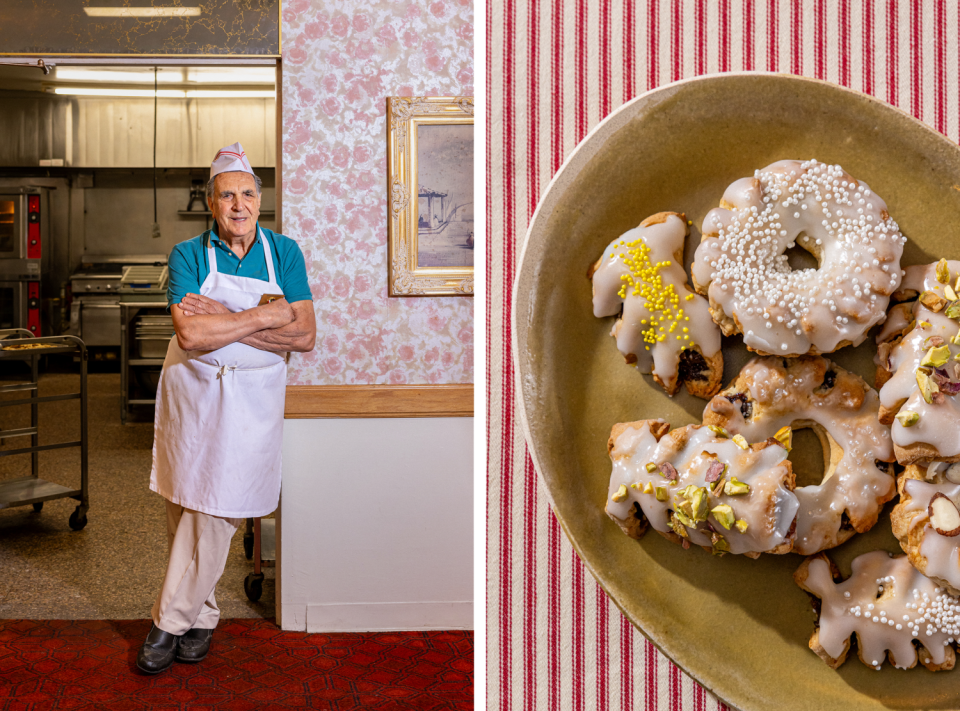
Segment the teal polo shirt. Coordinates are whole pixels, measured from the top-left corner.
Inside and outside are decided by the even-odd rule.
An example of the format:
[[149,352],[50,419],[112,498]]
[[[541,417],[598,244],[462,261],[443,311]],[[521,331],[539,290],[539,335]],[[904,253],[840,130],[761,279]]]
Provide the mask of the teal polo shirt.
[[212,242],[216,256],[217,272],[267,281],[270,281],[260,234],[268,240],[274,264],[277,282],[288,303],[312,299],[312,294],[309,287],[303,254],[299,246],[293,239],[264,228],[259,228],[253,244],[242,260],[219,238],[215,223],[213,228],[196,237],[177,244],[173,249],[168,260],[169,278],[167,293],[169,309],[172,305],[180,303],[187,293],[199,294],[201,285],[210,273],[208,261],[207,246]]

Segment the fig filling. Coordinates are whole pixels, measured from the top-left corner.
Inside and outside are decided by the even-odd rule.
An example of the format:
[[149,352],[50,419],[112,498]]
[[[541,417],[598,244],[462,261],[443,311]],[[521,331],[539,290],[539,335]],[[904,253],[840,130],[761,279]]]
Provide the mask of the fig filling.
[[829,370],[824,374],[824,379],[822,383],[816,390],[824,391],[828,390],[834,387],[836,380],[837,375],[835,371]]
[[738,394],[725,396],[731,403],[735,403],[740,402],[739,407],[742,415],[745,420],[749,420],[752,414],[752,404],[748,399],[746,395],[742,393],[736,393]]
[[709,368],[703,355],[697,351],[690,349],[685,349],[680,353],[679,366],[679,378],[681,382],[692,380],[706,380],[708,379],[704,372]]

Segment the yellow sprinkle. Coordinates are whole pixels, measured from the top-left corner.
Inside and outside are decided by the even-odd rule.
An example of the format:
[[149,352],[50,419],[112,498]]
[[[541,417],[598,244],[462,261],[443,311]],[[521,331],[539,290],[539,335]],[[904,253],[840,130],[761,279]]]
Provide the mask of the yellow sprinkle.
[[685,297],[685,300],[689,301],[693,299],[695,296],[695,294],[691,293]]
[[688,333],[689,331],[690,330],[686,327],[685,327],[682,329],[683,333]]

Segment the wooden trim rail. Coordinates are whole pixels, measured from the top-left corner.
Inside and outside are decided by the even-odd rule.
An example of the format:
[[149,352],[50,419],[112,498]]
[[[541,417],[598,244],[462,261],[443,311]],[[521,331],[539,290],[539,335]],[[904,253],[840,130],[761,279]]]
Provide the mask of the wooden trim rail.
[[473,400],[475,387],[471,384],[452,384],[448,385],[412,385],[286,386],[285,418],[292,419],[319,418],[392,418],[431,417],[472,417],[474,413]]

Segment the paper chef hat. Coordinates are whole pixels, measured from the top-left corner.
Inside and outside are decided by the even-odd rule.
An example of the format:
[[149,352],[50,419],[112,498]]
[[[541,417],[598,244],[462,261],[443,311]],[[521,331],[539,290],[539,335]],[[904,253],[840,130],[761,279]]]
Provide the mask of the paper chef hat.
[[210,179],[221,173],[239,171],[254,174],[249,161],[240,143],[238,142],[219,150],[211,165]]

